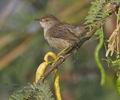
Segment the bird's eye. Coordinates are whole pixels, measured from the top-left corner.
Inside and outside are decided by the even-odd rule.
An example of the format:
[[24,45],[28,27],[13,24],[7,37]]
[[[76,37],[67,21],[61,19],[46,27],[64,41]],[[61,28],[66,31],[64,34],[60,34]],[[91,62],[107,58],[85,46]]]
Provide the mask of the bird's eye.
[[48,20],[49,19],[45,19],[46,23]]

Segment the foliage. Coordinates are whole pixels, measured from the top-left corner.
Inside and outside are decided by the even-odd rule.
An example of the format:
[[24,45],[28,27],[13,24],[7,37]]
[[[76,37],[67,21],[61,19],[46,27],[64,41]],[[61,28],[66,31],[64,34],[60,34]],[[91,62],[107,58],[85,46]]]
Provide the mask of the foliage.
[[11,95],[9,99],[10,100],[54,100],[53,96],[50,90],[50,87],[47,82],[42,83],[42,82],[39,84],[33,84],[35,85],[30,84],[26,86],[19,90],[18,90]]
[[91,3],[92,4],[88,13],[88,15],[85,19],[85,21],[86,19],[85,24],[89,25],[90,28],[91,26],[91,28],[97,24],[95,22],[97,21],[98,23],[98,21],[102,23],[102,22],[105,18],[107,16],[107,12],[106,14],[105,11],[103,9],[104,5],[106,2],[106,0],[96,0]]
[[[107,3],[106,0],[95,0],[95,1],[90,4],[92,4],[88,13],[89,15],[84,19],[86,20],[85,23],[85,25],[86,23],[91,30],[93,27],[97,26],[97,23],[100,22],[102,24],[105,19],[108,15],[107,13],[103,8],[106,3]],[[103,46],[104,40],[104,33],[103,35],[102,29],[98,29],[96,32],[97,35],[96,35],[99,39],[99,43],[96,48],[95,53],[95,59],[101,74],[101,85],[105,84],[106,76],[105,71],[102,64],[101,64],[99,55],[100,51]]]
[[115,57],[113,58],[114,57],[109,57],[109,64],[113,65],[112,66],[112,69],[113,67],[116,72],[117,79],[116,80],[116,87],[119,94],[120,94],[120,9],[118,9],[117,18],[117,23],[115,31],[113,32],[110,38],[113,39],[111,37],[113,36],[115,38],[114,41],[111,42],[115,44],[113,46],[114,50],[113,48],[114,51],[113,52]]
[[[91,28],[90,29],[96,25],[98,25],[94,22],[98,22],[96,23],[100,22],[102,25],[104,20],[109,14],[108,12],[107,14],[107,8],[106,11],[104,5],[107,3],[111,3],[115,2],[113,3],[118,3],[119,5],[120,1],[118,0],[113,1],[109,0],[94,0],[96,1],[92,2],[92,5],[90,9],[89,14],[86,18],[86,20],[85,24],[89,24],[87,25]],[[100,29],[96,32],[97,34],[98,39],[99,37],[99,43],[96,48],[95,55],[95,59],[101,74],[101,84],[102,86],[105,82],[106,76],[105,71],[102,64],[101,64],[99,55],[100,51],[100,50],[103,46],[104,40],[104,35],[101,29]],[[120,55],[116,55],[116,60],[113,61],[111,60],[109,61],[112,61],[111,63],[116,66],[118,66],[117,70],[119,71],[120,61],[119,63],[120,59],[119,61],[119,56]],[[117,16],[117,21],[119,25],[120,19],[120,11],[119,9]],[[120,84],[119,81],[120,83],[119,78],[120,76],[116,76],[118,77],[117,82],[117,84]],[[119,92],[120,90],[119,85],[117,85],[117,88]],[[120,45],[119,42],[120,42],[119,40],[118,44],[115,45]],[[116,38],[120,36],[118,36],[116,35]],[[120,30],[119,28],[118,30]],[[114,40],[116,41],[116,39]],[[111,43],[113,43],[112,41]],[[119,50],[118,53],[119,54]],[[109,51],[109,48],[108,49]]]

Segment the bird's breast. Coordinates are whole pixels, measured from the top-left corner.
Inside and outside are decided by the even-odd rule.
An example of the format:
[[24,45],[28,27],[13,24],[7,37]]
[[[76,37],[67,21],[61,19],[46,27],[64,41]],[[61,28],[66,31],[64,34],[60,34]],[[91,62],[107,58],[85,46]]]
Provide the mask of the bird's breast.
[[45,31],[44,36],[50,46],[57,49],[61,50],[70,46],[72,45],[67,41],[63,39],[57,38],[52,37],[50,34],[51,33],[46,32]]

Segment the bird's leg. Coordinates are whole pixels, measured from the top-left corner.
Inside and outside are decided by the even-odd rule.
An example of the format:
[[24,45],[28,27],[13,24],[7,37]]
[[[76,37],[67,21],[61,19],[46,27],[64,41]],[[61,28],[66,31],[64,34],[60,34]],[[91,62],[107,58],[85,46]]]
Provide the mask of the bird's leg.
[[69,54],[69,50],[75,47],[77,51],[79,48],[79,44],[78,43],[80,42],[77,41],[75,42],[74,42],[70,45],[72,46],[67,47],[60,52],[59,52],[57,56],[59,58],[57,59],[62,58],[64,61],[64,55],[66,54],[67,50]]
[[56,61],[60,59],[64,60],[65,58],[64,59],[64,55],[66,51],[66,50],[70,49],[68,47],[64,49],[57,54],[57,56]]
[[60,57],[58,56],[62,56],[68,51],[72,48],[75,47],[77,49],[79,49],[79,45],[78,42],[74,42],[73,45],[72,43],[70,47],[67,47],[60,52],[59,52],[57,56]]
[[58,56],[58,57],[63,55],[64,54],[67,49],[68,51],[68,47],[59,52],[57,56]]

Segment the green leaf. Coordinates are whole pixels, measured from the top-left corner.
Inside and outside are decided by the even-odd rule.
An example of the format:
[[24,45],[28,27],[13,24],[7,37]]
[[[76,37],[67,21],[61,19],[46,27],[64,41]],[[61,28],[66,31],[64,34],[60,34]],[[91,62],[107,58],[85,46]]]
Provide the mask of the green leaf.
[[50,90],[50,88],[47,82],[43,82],[45,83],[35,84],[34,85],[30,84],[28,85],[19,90],[15,91],[10,97],[9,100],[54,100],[53,96]]

